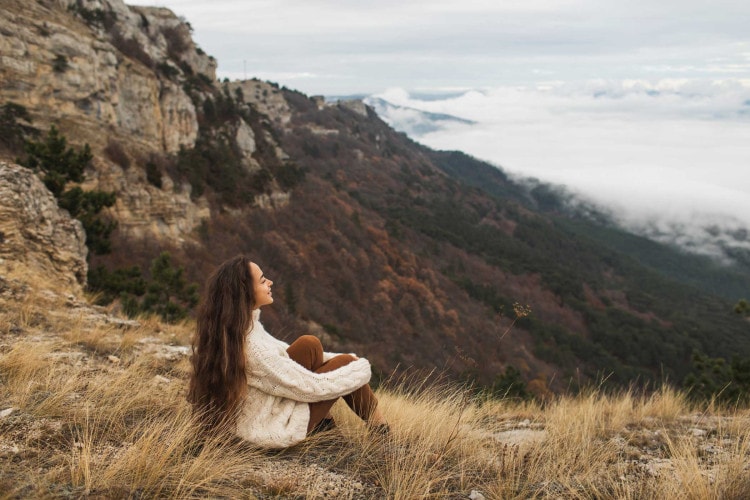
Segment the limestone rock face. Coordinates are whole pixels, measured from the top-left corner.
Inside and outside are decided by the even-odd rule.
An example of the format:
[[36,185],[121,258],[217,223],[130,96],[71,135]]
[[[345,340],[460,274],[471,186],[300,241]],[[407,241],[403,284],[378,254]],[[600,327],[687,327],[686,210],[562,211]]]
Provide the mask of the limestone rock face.
[[[80,5],[76,0],[60,0],[56,2],[29,2],[18,0],[5,0],[0,25],[0,91],[5,99],[26,107],[35,118],[50,122],[74,122],[81,133],[78,142],[89,142],[95,149],[106,144],[107,135],[101,131],[130,136],[150,150],[177,151],[180,146],[193,147],[197,136],[198,128],[196,112],[192,101],[181,86],[160,74],[159,70],[182,74],[173,59],[210,79],[215,79],[215,60],[196,51],[187,26],[168,9],[130,8],[120,0],[91,0]],[[74,12],[103,13],[108,22],[93,22],[74,16]]]
[[245,80],[243,81],[232,82],[229,84],[231,91],[236,91],[237,88],[241,89],[245,102],[250,103],[261,113],[273,118],[277,121],[279,125],[285,126],[291,119],[291,108],[284,97],[282,92],[275,86],[267,82],[256,80]]
[[261,194],[256,196],[254,200],[256,206],[262,209],[270,210],[283,207],[289,204],[290,197],[289,193],[281,192],[276,192],[269,194]]
[[[128,6],[121,0],[1,0],[0,33],[0,103],[12,102],[27,108],[33,125],[43,131],[55,123],[73,146],[90,145],[94,155],[93,168],[87,170],[83,189],[115,191],[117,204],[106,211],[118,221],[118,233],[127,238],[152,238],[178,245],[195,237],[195,228],[212,215],[206,197],[193,199],[189,184],[170,178],[169,158],[184,148],[194,148],[199,135],[198,111],[195,103],[210,97],[208,89],[216,78],[216,62],[193,43],[190,25],[166,8]],[[247,171],[253,174],[262,168],[258,155],[261,143],[269,145],[280,162],[288,161],[288,156],[264,127],[272,120],[287,123],[291,116],[291,110],[277,86],[263,82],[242,82],[247,101],[267,116],[258,128],[241,120],[231,130]],[[288,202],[288,194],[272,191],[255,204],[262,208],[276,208]],[[157,174],[161,187],[155,186],[153,167],[161,161]],[[147,179],[147,165],[151,170]]]
[[[216,80],[216,72],[217,64],[214,58],[205,54],[197,48],[192,39],[190,26],[177,17],[172,11],[166,8],[154,7],[125,6],[129,13],[130,19],[129,26],[139,26],[137,17],[141,17],[140,27],[145,30],[148,39],[143,39],[143,44],[151,50],[152,57],[157,61],[167,56],[173,56],[189,66],[194,74],[202,74],[212,81]],[[125,5],[119,0],[111,0],[112,6],[116,4],[120,8]],[[147,27],[143,24],[142,18],[147,18]],[[133,36],[138,36],[138,30],[134,30]]]
[[364,102],[358,99],[350,99],[346,100],[341,100],[336,103],[336,105],[346,108],[364,117],[368,116],[367,108]]
[[194,145],[198,135],[198,128],[195,108],[193,103],[185,94],[180,87],[170,82],[164,82],[161,86],[159,102],[159,109],[163,115],[164,125],[160,130],[163,148],[166,152],[173,153],[179,151],[180,147],[190,148]]
[[119,191],[115,206],[111,209],[115,218],[118,222],[118,231],[132,238],[141,239],[155,237],[181,244],[191,232],[204,220],[210,218],[210,209],[205,197],[195,201],[191,200],[191,186],[187,183],[176,185],[167,175],[163,175],[161,190],[147,183],[131,182],[129,188]]
[[[90,144],[95,157],[94,169],[87,171],[85,189],[116,191],[117,203],[109,212],[118,220],[118,231],[128,236],[167,239],[178,243],[209,215],[205,200],[191,200],[189,187],[175,186],[164,172],[161,190],[147,183],[144,163],[151,154],[169,154],[195,145],[199,130],[195,105],[182,86],[187,74],[201,74],[208,80],[215,79],[216,62],[198,50],[192,40],[189,26],[167,9],[130,7],[120,0],[3,0],[3,13],[0,17],[0,94],[3,102],[12,102],[24,106],[32,116],[33,125],[43,130],[51,124],[57,124],[72,145]],[[109,161],[103,151],[114,140],[131,160],[130,168],[122,168]]]
[[[286,128],[291,119],[292,111],[281,90],[275,84],[254,79],[250,80],[235,81],[228,84],[229,90],[233,93],[241,91],[244,101],[250,105],[258,112],[274,122],[277,127]],[[283,164],[289,160],[289,156],[267,129],[263,129],[254,131],[250,126],[242,122],[238,128],[236,137],[238,145],[243,153],[244,163],[250,172],[256,171],[261,168],[259,163],[250,155],[255,152],[259,140],[271,147],[278,161]],[[270,209],[279,208],[287,205],[290,199],[289,194],[282,191],[277,191],[270,194],[262,194],[255,197],[255,206],[264,209]]]
[[70,217],[67,211],[60,209],[55,198],[36,175],[30,170],[14,164],[0,162],[0,258],[22,263],[42,270],[52,280],[60,280],[76,287],[85,284],[87,272],[85,233],[81,223]]
[[261,166],[252,156],[257,148],[254,131],[252,129],[244,120],[241,120],[236,132],[236,142],[242,154],[244,164],[248,171],[253,172],[260,170]]

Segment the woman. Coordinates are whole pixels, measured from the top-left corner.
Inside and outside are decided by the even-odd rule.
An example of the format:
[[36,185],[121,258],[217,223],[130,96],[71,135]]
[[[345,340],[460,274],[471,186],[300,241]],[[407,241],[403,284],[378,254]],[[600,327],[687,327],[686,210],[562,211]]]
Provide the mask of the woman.
[[329,411],[338,398],[342,397],[356,414],[380,433],[388,433],[388,426],[377,406],[377,400],[368,384],[371,374],[370,362],[351,354],[325,353],[320,342],[315,336],[304,335],[290,345],[271,336],[259,321],[260,308],[273,303],[272,290],[273,282],[265,276],[259,266],[243,256],[238,256],[223,263],[209,279],[197,320],[197,331],[193,342],[192,373],[188,397],[194,408],[208,427],[230,429],[242,438],[259,446],[277,448],[291,446],[301,441],[310,433],[331,428],[335,425]]

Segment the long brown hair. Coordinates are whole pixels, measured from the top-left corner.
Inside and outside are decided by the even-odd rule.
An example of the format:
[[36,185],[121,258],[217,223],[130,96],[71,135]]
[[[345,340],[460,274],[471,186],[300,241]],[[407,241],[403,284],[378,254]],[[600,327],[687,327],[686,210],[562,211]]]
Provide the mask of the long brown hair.
[[204,425],[210,428],[224,427],[229,428],[236,423],[237,415],[247,391],[245,338],[252,321],[252,311],[255,305],[253,280],[248,257],[239,255],[222,263],[209,278],[197,318],[197,328],[193,340],[191,360],[193,371],[189,386],[188,399]]

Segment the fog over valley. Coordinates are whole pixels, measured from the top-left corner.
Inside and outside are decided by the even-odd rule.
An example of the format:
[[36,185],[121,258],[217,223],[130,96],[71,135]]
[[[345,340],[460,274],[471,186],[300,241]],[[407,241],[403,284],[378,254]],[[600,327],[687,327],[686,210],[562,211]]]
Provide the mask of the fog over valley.
[[595,80],[576,83],[553,82],[523,86],[503,86],[454,94],[422,96],[395,87],[366,99],[387,122],[418,141],[436,149],[457,149],[497,165],[522,183],[531,178],[558,185],[570,204],[594,204],[625,228],[664,242],[674,243],[693,252],[728,258],[727,248],[750,249],[747,231],[750,219],[750,81],[735,79],[718,81],[704,80],[617,81]]

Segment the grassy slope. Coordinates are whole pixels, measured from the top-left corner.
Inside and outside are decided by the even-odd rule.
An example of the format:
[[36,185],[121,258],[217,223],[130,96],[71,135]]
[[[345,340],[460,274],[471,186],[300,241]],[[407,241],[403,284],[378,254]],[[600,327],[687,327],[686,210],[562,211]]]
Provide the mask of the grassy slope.
[[388,441],[374,437],[341,405],[334,409],[340,429],[311,438],[290,450],[269,452],[221,439],[198,439],[184,397],[189,365],[183,349],[193,325],[167,325],[150,318],[131,325],[95,310],[61,290],[38,289],[42,276],[1,269],[4,286],[0,309],[0,498],[80,497],[287,498],[331,496],[338,498],[379,498],[466,497],[474,489],[491,498],[553,497],[558,498],[746,498],[750,493],[750,414],[745,410],[691,406],[680,393],[668,388],[642,397],[626,391],[610,396],[594,389],[576,397],[558,397],[541,404],[476,399],[457,387],[428,385],[415,390],[394,384],[377,392],[394,432]]

